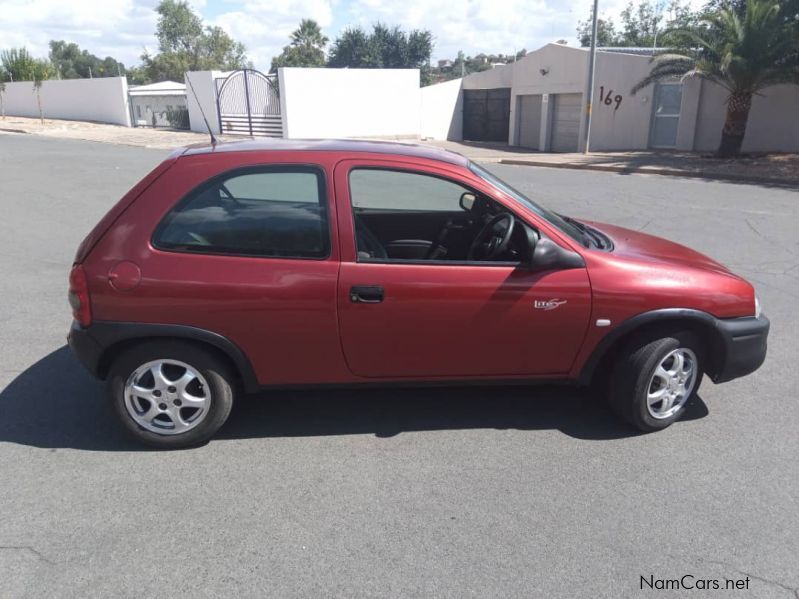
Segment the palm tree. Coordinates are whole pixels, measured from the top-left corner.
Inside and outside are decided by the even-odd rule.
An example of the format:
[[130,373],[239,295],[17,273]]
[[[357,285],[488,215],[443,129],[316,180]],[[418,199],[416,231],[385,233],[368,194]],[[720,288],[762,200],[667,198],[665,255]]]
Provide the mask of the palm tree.
[[674,32],[684,35],[688,42],[683,51],[670,51],[654,56],[652,72],[632,89],[633,94],[650,84],[679,77],[699,77],[720,85],[728,91],[726,115],[717,156],[724,157],[738,155],[744,138],[753,95],[768,87],[783,83],[799,84],[799,66],[794,58],[797,46],[797,32],[793,23],[786,23],[778,2],[771,0],[746,0],[745,9],[740,12],[728,6],[707,15],[698,28]]
[[322,50],[329,40],[322,32],[317,22],[312,19],[302,19],[298,28],[292,33],[290,37],[292,45],[315,48]]
[[325,67],[326,59],[324,48],[329,40],[322,32],[317,22],[312,19],[302,19],[298,28],[291,33],[290,37],[291,43],[283,48],[282,53],[272,59],[270,72],[275,73],[280,67]]

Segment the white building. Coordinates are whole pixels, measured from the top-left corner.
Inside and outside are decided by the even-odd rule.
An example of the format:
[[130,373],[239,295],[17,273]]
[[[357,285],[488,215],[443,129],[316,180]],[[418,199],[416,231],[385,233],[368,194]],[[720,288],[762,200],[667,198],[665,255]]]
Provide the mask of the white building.
[[166,81],[146,85],[129,87],[130,106],[132,115],[132,121],[136,126],[151,127],[168,127],[188,130],[189,126],[185,84],[171,81]]
[[[549,44],[514,63],[421,89],[421,134],[423,138],[503,142],[540,151],[571,152],[582,150],[585,124],[584,99],[589,54],[588,49]],[[597,54],[590,149],[597,151],[663,149],[710,151],[717,149],[726,112],[726,91],[717,85],[696,78],[648,87],[632,95],[629,90],[651,71],[651,50],[628,48],[600,49]],[[743,146],[744,151],[799,151],[799,86],[782,85],[768,88],[754,98]]]

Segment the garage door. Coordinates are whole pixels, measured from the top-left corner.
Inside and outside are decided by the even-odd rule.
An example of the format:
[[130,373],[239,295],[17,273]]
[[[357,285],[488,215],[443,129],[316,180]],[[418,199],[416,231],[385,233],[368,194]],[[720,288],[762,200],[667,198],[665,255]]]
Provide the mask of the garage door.
[[495,88],[497,89],[463,90],[463,140],[478,141],[488,141],[507,142],[509,134],[510,102],[510,88]]
[[551,142],[551,152],[578,152],[580,123],[582,111],[582,94],[555,94],[553,104]]
[[538,95],[522,95],[518,96],[519,119],[519,134],[518,145],[524,147],[538,150],[540,143],[541,120],[542,108],[542,97],[539,93]]

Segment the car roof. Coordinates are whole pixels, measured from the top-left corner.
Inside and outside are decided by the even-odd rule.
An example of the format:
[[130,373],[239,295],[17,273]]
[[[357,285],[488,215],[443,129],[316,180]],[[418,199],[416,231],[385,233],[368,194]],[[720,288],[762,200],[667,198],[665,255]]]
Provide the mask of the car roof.
[[299,140],[289,140],[277,138],[263,138],[237,141],[197,144],[189,146],[180,154],[185,155],[193,155],[226,152],[275,151],[358,153],[373,153],[436,160],[462,166],[468,166],[468,159],[458,153],[434,147],[408,143],[368,140],[309,139]]

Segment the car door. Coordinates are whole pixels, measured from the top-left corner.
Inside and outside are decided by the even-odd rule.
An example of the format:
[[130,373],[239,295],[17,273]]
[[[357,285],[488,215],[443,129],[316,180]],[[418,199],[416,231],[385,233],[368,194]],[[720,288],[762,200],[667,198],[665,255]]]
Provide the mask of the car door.
[[[354,208],[373,209],[375,205],[383,205],[388,213],[422,210],[425,206],[443,211],[454,210],[462,190],[490,196],[534,227],[533,217],[494,189],[446,165],[431,162],[420,165],[386,159],[345,160],[337,164],[334,174],[342,259],[337,290],[339,328],[345,360],[353,373],[365,377],[454,377],[521,377],[552,376],[568,373],[583,339],[590,314],[590,286],[585,268],[536,272],[518,263],[391,259],[368,256],[357,249]],[[351,177],[363,168],[378,173],[403,173],[407,176],[397,185],[397,177],[385,175],[386,183],[380,185],[379,176],[372,176],[376,183],[366,191],[350,187]],[[430,194],[430,178],[452,185],[451,199],[447,190]]]

